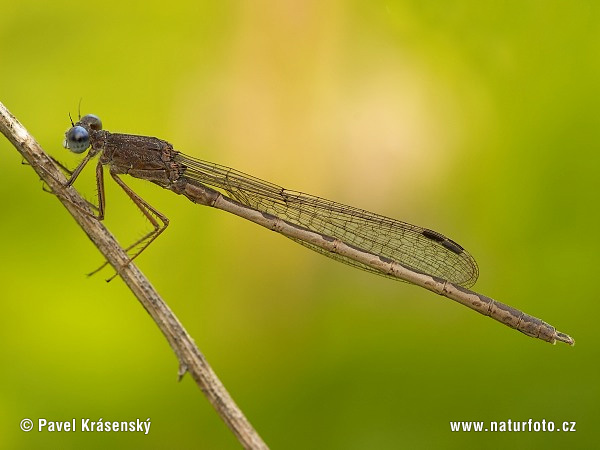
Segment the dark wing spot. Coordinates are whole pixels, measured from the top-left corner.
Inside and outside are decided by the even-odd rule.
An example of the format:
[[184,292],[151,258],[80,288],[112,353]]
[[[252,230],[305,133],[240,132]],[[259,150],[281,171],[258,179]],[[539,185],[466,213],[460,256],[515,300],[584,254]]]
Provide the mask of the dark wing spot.
[[441,234],[435,231],[427,229],[424,229],[422,232],[423,235],[428,238],[434,241],[438,242],[442,242],[446,240],[447,238]]
[[442,246],[451,251],[457,254],[461,254],[465,249],[455,242],[441,234],[435,231],[429,229],[425,229],[422,231],[422,235],[436,242],[441,243]]
[[446,238],[442,243],[442,246],[457,254],[461,254],[464,250],[465,249],[458,244],[451,240]]

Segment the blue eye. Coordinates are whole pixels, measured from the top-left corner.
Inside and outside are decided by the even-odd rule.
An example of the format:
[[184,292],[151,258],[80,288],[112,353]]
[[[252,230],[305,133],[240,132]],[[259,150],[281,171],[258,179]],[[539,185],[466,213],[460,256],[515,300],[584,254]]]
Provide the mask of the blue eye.
[[80,126],[75,126],[68,130],[66,134],[65,145],[66,148],[75,153],[82,153],[88,148],[90,144],[89,133],[84,127]]

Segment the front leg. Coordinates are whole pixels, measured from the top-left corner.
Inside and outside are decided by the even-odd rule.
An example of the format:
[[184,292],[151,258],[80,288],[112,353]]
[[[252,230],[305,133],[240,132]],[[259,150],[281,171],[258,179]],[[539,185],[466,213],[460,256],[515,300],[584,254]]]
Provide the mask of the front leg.
[[[104,193],[103,170],[102,164],[99,161],[96,168],[96,180],[98,200],[98,205],[95,204],[86,199],[87,206],[97,212],[95,213],[89,211],[79,205],[75,204],[74,205],[83,212],[96,218],[103,221],[104,215],[105,198]],[[75,170],[71,170],[50,155],[52,160],[68,178],[67,182],[63,184],[66,186],[71,186],[89,160],[91,158],[87,157],[79,164]],[[42,188],[44,192],[50,193],[56,195],[60,195],[48,188],[44,182]],[[60,197],[64,200],[68,201],[73,204],[70,200],[61,195]],[[27,164],[25,161],[23,164]]]
[[[100,221],[104,220],[105,204],[105,192],[104,188],[103,165],[99,160],[96,166],[96,182],[98,201],[98,205],[86,200],[86,202],[90,208],[96,211],[96,213],[91,212],[82,208],[77,205],[80,210]],[[87,161],[84,160],[72,173],[71,177],[66,184],[66,186],[70,186],[81,171],[81,169]]]

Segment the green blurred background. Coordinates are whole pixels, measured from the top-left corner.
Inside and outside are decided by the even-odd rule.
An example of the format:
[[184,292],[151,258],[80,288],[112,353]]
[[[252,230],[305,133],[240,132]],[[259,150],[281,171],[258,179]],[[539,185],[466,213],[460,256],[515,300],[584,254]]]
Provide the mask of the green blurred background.
[[[438,230],[464,245],[479,261],[481,275],[475,289],[543,319],[577,339],[575,348],[536,341],[427,291],[356,270],[315,254],[280,236],[225,213],[197,206],[154,185],[128,179],[129,185],[172,220],[169,229],[137,262],[184,324],[253,425],[272,448],[298,449],[479,448],[592,448],[599,442],[598,326],[598,179],[600,140],[600,15],[595,2],[505,1],[298,1],[44,2],[0,0],[0,99],[51,154],[72,167],[81,157],[61,149],[63,134],[82,97],[81,112],[99,114],[108,130],[159,136],[187,154],[230,166],[287,187],[319,195]],[[177,384],[177,361],[158,329],[119,279],[106,283],[110,270],[88,279],[85,274],[103,262],[99,253],[3,137],[0,141],[0,291],[0,448],[238,448],[237,442],[188,376]],[[130,420],[152,418],[151,433],[23,433],[18,424],[22,418]],[[449,421],[577,421],[576,433],[451,433]],[[107,183],[107,225],[126,245],[150,227],[114,183]],[[94,198],[92,169],[76,185],[90,200]]]

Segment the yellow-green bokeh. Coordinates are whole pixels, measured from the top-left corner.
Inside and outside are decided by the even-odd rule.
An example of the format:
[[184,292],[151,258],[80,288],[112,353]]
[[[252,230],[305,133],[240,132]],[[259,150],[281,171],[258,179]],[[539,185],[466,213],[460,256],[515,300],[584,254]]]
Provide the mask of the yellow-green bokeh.
[[[241,219],[200,207],[146,182],[126,180],[135,190],[172,220],[169,229],[137,262],[182,321],[244,412],[272,448],[372,449],[405,448],[591,448],[598,442],[598,255],[600,12],[593,2],[276,1],[56,2],[0,0],[0,98],[53,156],[72,166],[80,159],[61,148],[62,135],[82,98],[81,112],[99,114],[108,130],[159,136],[187,154],[230,166],[285,186],[358,206],[440,231],[462,244],[478,259],[481,275],[475,289],[548,321],[577,340],[575,348],[533,340],[428,292],[340,265]],[[238,448],[235,440],[188,377],[177,384],[177,361],[155,325],[119,280],[106,284],[110,270],[88,279],[85,275],[103,260],[57,201],[42,191],[40,182],[3,137],[0,141],[0,448]],[[153,420],[150,434],[21,432],[18,424],[24,417],[50,419]],[[576,433],[451,433],[449,421],[576,421]],[[114,184],[107,183],[107,224],[125,244],[145,232],[149,225]],[[76,185],[93,199],[92,169]]]

